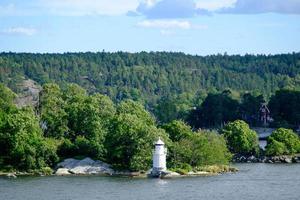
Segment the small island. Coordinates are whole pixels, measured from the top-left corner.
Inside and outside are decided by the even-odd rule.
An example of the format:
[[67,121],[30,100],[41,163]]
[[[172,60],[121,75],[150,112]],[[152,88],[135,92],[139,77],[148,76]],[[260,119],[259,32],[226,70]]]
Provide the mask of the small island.
[[[98,93],[89,95],[86,90],[75,84],[70,84],[62,90],[57,84],[50,83],[44,85],[39,96],[38,106],[32,107],[16,107],[15,102],[16,94],[2,84],[0,86],[1,111],[0,116],[1,120],[0,127],[0,144],[1,148],[0,163],[2,174],[8,174],[9,176],[35,174],[41,175],[95,174],[129,176],[143,176],[160,177],[210,175],[237,171],[237,169],[229,166],[231,162],[265,162],[269,163],[286,162],[299,162],[300,143],[299,136],[290,129],[278,128],[267,138],[267,145],[265,150],[260,149],[256,132],[252,130],[246,122],[239,120],[227,123],[223,128],[217,130],[195,129],[182,120],[176,120],[163,124],[158,124],[152,114],[145,109],[143,105],[132,100],[125,100],[116,104],[107,96]],[[153,145],[156,141],[156,148],[153,153]],[[169,149],[167,156],[165,147]],[[277,156],[290,156],[282,158]]]

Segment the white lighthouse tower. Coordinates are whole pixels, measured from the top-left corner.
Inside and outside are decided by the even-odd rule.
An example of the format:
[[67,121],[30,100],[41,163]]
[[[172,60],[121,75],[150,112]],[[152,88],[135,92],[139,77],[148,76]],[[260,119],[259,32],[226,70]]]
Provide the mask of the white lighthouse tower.
[[155,145],[155,148],[153,154],[153,166],[151,174],[154,176],[160,176],[161,172],[167,171],[166,170],[166,162],[167,148],[164,147],[165,143],[159,138],[157,142],[153,145]]

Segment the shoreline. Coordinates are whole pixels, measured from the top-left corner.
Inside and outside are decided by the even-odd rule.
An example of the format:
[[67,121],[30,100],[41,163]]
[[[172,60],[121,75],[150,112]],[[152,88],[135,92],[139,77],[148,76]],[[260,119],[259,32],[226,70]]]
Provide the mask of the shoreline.
[[[73,177],[71,176],[77,177],[92,176],[113,177],[135,178],[157,178],[152,176],[151,176],[149,172],[135,172],[121,171],[117,171],[112,174],[104,173],[96,173],[74,174],[71,173],[67,174],[56,174],[54,169],[52,169],[54,173],[48,174],[42,173],[42,171],[30,172],[23,172],[19,171],[7,172],[0,171],[0,177],[14,178],[21,177],[29,177],[50,176],[62,176]],[[205,176],[214,176],[229,173],[234,173],[238,172],[238,169],[232,166],[228,166],[228,170],[222,170],[214,172],[215,171],[191,171],[185,174],[180,174],[176,172],[172,171],[166,171],[164,175],[160,177],[158,177],[162,179],[167,178],[194,177]],[[207,166],[208,168],[212,167],[216,167],[214,166]]]
[[[151,176],[151,170],[146,171],[132,172],[126,170],[122,171],[118,171],[113,169],[107,164],[100,161],[94,161],[89,158],[86,158],[82,160],[71,159],[66,159],[62,162],[57,164],[56,168],[51,168],[47,167],[39,170],[34,170],[26,172],[22,171],[12,170],[10,171],[0,170],[0,177],[14,178],[28,176],[96,176],[117,177],[140,178],[175,178],[186,177],[209,176],[214,176],[222,174],[231,173],[235,173],[239,171],[236,167],[232,166],[235,164],[246,163],[279,164],[300,164],[300,154],[295,155],[286,155],[269,157],[263,156],[259,157],[251,156],[247,157],[243,156],[234,156],[233,161],[230,165],[213,165],[196,168],[190,171],[185,171],[178,169],[170,169],[162,173],[164,175],[160,177],[155,177]],[[76,164],[74,166],[74,162],[79,162]],[[72,166],[69,166],[71,162]]]

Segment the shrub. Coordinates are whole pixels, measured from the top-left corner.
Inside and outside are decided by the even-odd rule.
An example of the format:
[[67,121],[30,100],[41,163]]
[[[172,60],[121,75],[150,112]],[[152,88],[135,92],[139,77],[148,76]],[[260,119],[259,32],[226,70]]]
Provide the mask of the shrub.
[[177,120],[175,120],[171,122],[162,126],[163,129],[168,133],[171,140],[174,141],[178,141],[189,136],[193,133],[190,126],[183,122],[184,121]]
[[288,155],[298,153],[300,152],[300,141],[299,136],[290,129],[280,128],[276,130],[267,138],[266,154],[271,156],[272,155],[281,155],[286,154]]
[[171,153],[170,157],[170,161],[171,167],[181,168],[184,163],[188,164],[193,167],[218,164],[228,164],[231,159],[231,155],[229,151],[226,146],[226,142],[222,136],[214,132],[200,131],[193,134],[186,138],[174,143],[170,152]]
[[241,120],[236,120],[236,121],[228,123],[221,131],[221,132],[224,136],[227,142],[227,145],[230,151],[235,154],[249,155],[258,154],[259,150],[258,137],[255,131],[254,131],[250,129],[248,124],[245,122]]

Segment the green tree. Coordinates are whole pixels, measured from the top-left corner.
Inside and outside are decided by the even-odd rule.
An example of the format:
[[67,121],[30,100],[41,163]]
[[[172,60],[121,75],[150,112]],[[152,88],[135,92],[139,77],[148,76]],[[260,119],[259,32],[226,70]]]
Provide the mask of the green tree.
[[173,142],[178,141],[182,139],[186,138],[193,134],[191,127],[184,122],[180,120],[175,120],[171,122],[162,126],[163,129],[168,133],[170,138]]
[[290,129],[280,128],[276,130],[272,132],[272,133],[267,139],[266,154],[269,155],[281,155],[286,154],[288,155],[298,153],[300,152],[300,141],[299,136]]
[[239,118],[239,102],[231,97],[231,91],[227,90],[220,93],[214,94],[210,93],[203,102],[200,107],[199,107],[194,110],[192,110],[188,118],[188,120],[192,127],[196,128],[207,127],[219,127],[228,122],[231,121],[235,120]]
[[235,154],[250,155],[257,154],[259,150],[258,139],[256,132],[250,129],[248,124],[245,122],[241,120],[237,120],[229,123],[224,126],[224,127],[221,131],[224,137],[227,142],[227,145],[230,151]]
[[89,96],[86,94],[85,90],[75,85],[70,85],[66,92],[66,102],[68,102],[66,109],[68,115],[69,139],[74,143],[76,151],[75,151],[78,155],[89,156],[99,159],[104,159],[106,151],[104,144],[105,138],[109,129],[109,127],[114,116],[116,111],[113,102],[107,96],[96,94]]
[[146,170],[151,168],[153,143],[161,136],[165,142],[168,142],[168,138],[166,134],[163,129],[158,129],[155,125],[154,120],[150,113],[145,110],[140,104],[132,101],[124,101],[126,102],[121,102],[117,109],[117,115],[112,123],[111,129],[108,134],[106,139],[107,153],[107,161],[113,164],[116,168],[127,169],[132,171],[141,170]]
[[0,157],[2,157],[2,165],[11,165],[18,169],[25,170],[34,169],[38,169],[51,164],[55,163],[57,160],[55,149],[49,142],[45,141],[42,135],[42,131],[39,126],[39,122],[36,117],[32,109],[28,108],[24,108],[16,111],[12,113],[7,114],[5,120],[1,123],[0,132]]
[[39,105],[40,109],[40,113],[42,124],[42,126],[44,130],[44,135],[48,137],[61,138],[65,136],[68,130],[68,118],[67,114],[65,110],[65,102],[62,97],[62,93],[59,86],[56,84],[45,84],[42,91],[40,95],[40,103]]
[[299,106],[300,98],[300,91],[284,90],[278,90],[280,91],[276,91],[275,95],[272,96],[269,102],[269,108],[271,112],[271,116],[275,119],[274,125],[277,127],[282,127],[282,125],[286,125],[284,127],[298,128],[300,124],[300,104]]
[[11,111],[11,109],[15,109],[16,108],[13,101],[16,97],[16,94],[11,90],[2,84],[0,82],[0,110],[1,110],[6,113]]
[[240,107],[241,112],[242,116],[243,119],[252,126],[256,126],[260,124],[260,118],[259,120],[260,112],[260,108],[262,104],[262,103],[266,102],[264,101],[264,97],[261,95],[255,96],[249,93],[247,93],[243,95],[242,100]]
[[231,154],[227,148],[226,143],[223,137],[215,132],[203,131],[199,131],[195,133],[190,135],[188,137],[184,138],[174,143],[173,147],[170,152],[171,152],[171,163],[172,167],[180,167],[185,165],[183,164],[188,164],[193,167],[198,167],[208,165],[221,165],[228,164],[231,159]]

